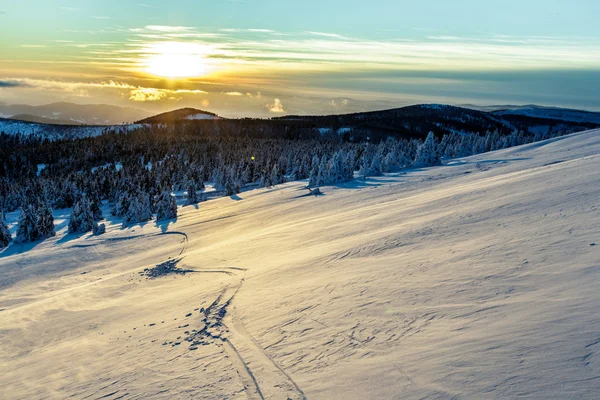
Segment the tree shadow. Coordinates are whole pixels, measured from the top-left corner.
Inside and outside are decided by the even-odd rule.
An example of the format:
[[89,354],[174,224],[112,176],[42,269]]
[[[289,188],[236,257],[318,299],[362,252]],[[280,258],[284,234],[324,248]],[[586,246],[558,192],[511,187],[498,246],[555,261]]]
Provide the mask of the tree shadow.
[[160,229],[162,233],[166,233],[170,224],[177,222],[177,217],[173,219],[156,221],[155,224],[156,227]]
[[2,258],[20,254],[24,253],[33,249],[42,243],[49,238],[44,238],[34,241],[35,242],[15,243],[14,239],[7,247],[0,251],[0,258]]
[[309,193],[304,194],[293,197],[291,198],[296,199],[308,197],[319,197],[326,196],[326,194],[322,192],[321,192],[318,194],[314,194],[309,192]]
[[530,160],[532,158],[511,158],[509,159],[494,159],[478,160],[474,160],[452,159],[447,161],[443,166],[457,166],[465,165],[488,164],[503,164],[511,162],[522,161]]
[[67,243],[70,241],[78,239],[87,234],[88,233],[70,233],[66,232],[60,239],[58,239],[54,245],[54,247]]
[[237,194],[233,194],[235,195],[231,195],[230,198],[231,199],[235,201],[239,201],[244,200]]

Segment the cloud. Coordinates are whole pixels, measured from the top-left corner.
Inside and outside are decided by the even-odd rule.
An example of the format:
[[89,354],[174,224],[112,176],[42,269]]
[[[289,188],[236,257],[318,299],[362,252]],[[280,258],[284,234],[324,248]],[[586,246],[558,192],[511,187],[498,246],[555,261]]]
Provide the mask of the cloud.
[[25,48],[44,48],[48,46],[41,44],[22,44],[24,45],[20,45],[20,47]]
[[225,94],[229,96],[243,96],[243,93],[239,92],[226,92]]
[[24,87],[29,87],[29,85],[23,82],[16,81],[10,80],[0,80],[0,88],[5,88]]
[[179,26],[173,26],[153,25],[149,25],[144,28],[149,31],[162,32],[170,33],[177,32],[191,31],[193,28],[189,27]]
[[332,33],[319,32],[311,31],[307,31],[306,33],[316,36],[320,36],[329,38],[342,39],[347,39],[346,37],[338,34]]
[[252,29],[248,29],[248,32],[267,33],[273,33],[276,31],[269,29],[258,29],[254,28]]
[[22,87],[35,88],[47,91],[65,92],[80,97],[86,97],[90,96],[90,91],[95,90],[111,90],[119,92],[123,95],[127,95],[130,100],[138,102],[152,102],[174,97],[185,95],[200,95],[209,94],[205,91],[197,89],[168,89],[138,86],[116,81],[86,82],[77,82],[50,80],[46,80],[22,78],[0,80],[0,88]]
[[152,88],[139,88],[131,90],[129,99],[138,102],[157,101],[167,97],[167,92]]
[[154,5],[141,3],[137,3],[136,6],[147,8],[152,8],[156,9],[160,7],[156,5]]
[[282,102],[279,98],[275,98],[273,104],[268,104],[265,106],[268,110],[269,112],[276,113],[284,113],[285,111]]

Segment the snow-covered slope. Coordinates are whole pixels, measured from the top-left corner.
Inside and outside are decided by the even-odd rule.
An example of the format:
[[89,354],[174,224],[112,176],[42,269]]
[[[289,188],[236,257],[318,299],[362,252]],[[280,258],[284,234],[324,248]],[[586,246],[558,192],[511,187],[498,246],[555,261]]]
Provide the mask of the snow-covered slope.
[[[449,165],[323,188],[325,196],[308,196],[300,183],[291,183],[268,190],[258,190],[181,209],[178,221],[123,229],[111,224],[106,235],[100,237],[64,235],[65,217],[57,218],[60,231],[56,238],[28,246],[13,245],[0,254],[0,381],[4,398],[100,398],[293,399],[488,398],[593,399],[600,393],[600,238],[600,131],[591,131],[454,161]],[[149,279],[138,272],[168,260],[194,272]]]
[[109,130],[130,130],[141,127],[141,124],[116,125],[103,126],[95,125],[59,125],[38,123],[7,119],[0,118],[0,133],[4,133],[10,135],[20,134],[27,135],[41,135],[50,140],[84,138],[98,136]]
[[195,113],[197,114],[192,114],[185,117],[185,119],[190,120],[201,120],[214,119],[218,119],[218,117],[213,115],[202,113]]

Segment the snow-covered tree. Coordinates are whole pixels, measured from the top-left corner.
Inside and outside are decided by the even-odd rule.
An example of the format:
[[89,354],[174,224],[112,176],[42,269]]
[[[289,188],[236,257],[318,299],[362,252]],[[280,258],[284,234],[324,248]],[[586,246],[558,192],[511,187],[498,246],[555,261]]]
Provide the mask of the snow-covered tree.
[[175,197],[171,194],[170,190],[164,190],[158,197],[156,203],[157,221],[168,220],[177,218],[177,205]]
[[312,167],[310,171],[309,179],[308,183],[308,187],[316,187],[317,185],[317,179],[319,175],[318,163],[313,163]]
[[111,213],[115,216],[122,217],[128,212],[131,200],[131,194],[127,191],[122,191],[119,195],[116,203],[114,207],[112,208]]
[[123,218],[123,224],[128,225],[131,223],[135,223],[144,222],[152,219],[153,213],[152,214],[151,206],[148,194],[138,190],[136,194],[131,197],[128,211]]
[[92,192],[88,197],[89,199],[90,207],[93,217],[94,221],[100,221],[104,218],[103,215],[101,208],[102,201],[96,192]]
[[414,165],[417,167],[425,167],[432,166],[441,165],[440,157],[437,152],[437,145],[435,136],[433,132],[429,132],[428,136],[421,146],[418,148],[416,156]]
[[37,216],[33,205],[30,204],[26,206],[21,208],[21,212],[18,221],[16,236],[16,242],[20,243],[27,242],[31,242],[37,240],[40,236],[37,224]]
[[191,205],[196,204],[199,202],[197,194],[197,188],[194,182],[192,182],[194,181],[190,182],[187,188],[187,199],[185,205]]
[[72,210],[68,226],[69,233],[84,233],[92,231],[96,224],[92,210],[90,201],[88,200],[86,196],[81,196],[75,203]]
[[0,212],[0,249],[5,248],[3,247],[9,246],[8,245],[12,239],[8,226],[5,221],[4,214],[4,212]]

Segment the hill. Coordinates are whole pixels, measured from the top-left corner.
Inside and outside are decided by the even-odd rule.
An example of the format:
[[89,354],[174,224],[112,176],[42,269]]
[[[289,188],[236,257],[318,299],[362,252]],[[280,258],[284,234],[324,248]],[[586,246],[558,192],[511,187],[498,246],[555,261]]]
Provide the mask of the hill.
[[133,124],[129,125],[82,125],[60,124],[51,124],[39,123],[10,119],[0,118],[0,134],[14,135],[19,134],[26,135],[33,135],[40,136],[48,140],[77,139],[97,136],[109,131],[126,131],[138,128],[141,126]]
[[[600,126],[600,113],[579,112],[587,117],[574,118],[576,110],[555,109],[554,113],[547,109],[537,114],[508,110],[502,112],[492,111],[482,111],[461,107],[438,104],[423,104],[387,110],[338,115],[318,116],[287,116],[276,118],[276,120],[293,121],[304,121],[312,124],[323,132],[331,132],[343,135],[353,131],[368,136],[377,138],[388,135],[409,137],[414,136],[424,137],[430,130],[440,135],[456,132],[483,133],[490,131],[498,131],[504,134],[509,134],[516,130],[531,133],[546,130],[554,131],[561,130],[568,130],[575,131],[594,128]],[[564,119],[559,117],[561,111]]]
[[507,109],[494,111],[493,114],[501,116],[514,115],[529,116],[527,117],[550,119],[565,121],[570,121],[580,123],[587,123],[600,124],[600,113],[590,112],[586,111],[557,108],[532,106],[528,107],[525,107],[513,109]]
[[137,121],[140,124],[168,124],[180,121],[201,120],[212,120],[219,119],[218,115],[213,113],[192,108],[184,108],[163,113]]
[[130,107],[121,107],[112,105],[100,104],[78,104],[66,102],[57,102],[49,104],[36,106],[17,104],[8,104],[0,102],[0,117],[8,118],[23,115],[38,117],[53,120],[69,121],[68,124],[75,123],[97,125],[114,125],[133,122],[133,121],[145,118],[151,115],[149,112]]
[[[339,115],[313,116],[287,116],[270,119],[224,119],[213,113],[192,108],[185,108],[164,113],[139,120],[136,124],[122,125],[103,125],[105,126],[131,130],[143,126],[160,124],[171,127],[178,126],[182,129],[199,135],[234,136],[242,136],[262,138],[311,139],[342,139],[346,141],[368,141],[377,142],[389,137],[402,138],[424,138],[431,130],[440,137],[445,134],[458,133],[469,133],[484,134],[488,132],[497,132],[501,135],[506,135],[521,131],[532,135],[546,133],[567,133],[600,127],[600,114],[575,110],[539,108],[529,108],[488,112],[446,105],[425,104],[387,110]],[[13,133],[19,132],[27,134],[33,132],[46,136],[51,139],[85,137],[90,136],[90,132],[103,132],[102,125],[81,126],[80,135],[73,126],[50,124],[41,124],[37,126],[23,122],[9,124],[4,120],[0,120],[0,132]],[[49,122],[45,119],[36,119],[40,122]]]
[[[596,311],[600,298],[600,209],[599,205],[600,133],[599,129],[456,160],[445,166],[415,170],[324,188],[324,196],[307,196],[301,181],[180,208],[178,220],[139,225],[125,229],[109,220],[106,236],[65,235],[68,210],[57,211],[58,236],[34,245],[13,245],[0,254],[0,321],[2,341],[0,348],[0,385],[13,398],[191,397],[199,399],[229,398],[350,399],[379,398],[595,398],[600,391],[600,316]],[[155,266],[179,268],[179,273],[151,278],[139,274]],[[18,215],[8,215],[12,227]]]
[[[7,119],[19,121],[35,123],[41,124],[58,125],[70,125],[81,126],[86,124],[76,121],[56,119],[53,119],[26,114],[18,114],[20,115],[15,115]],[[94,125],[93,123],[89,125]]]

